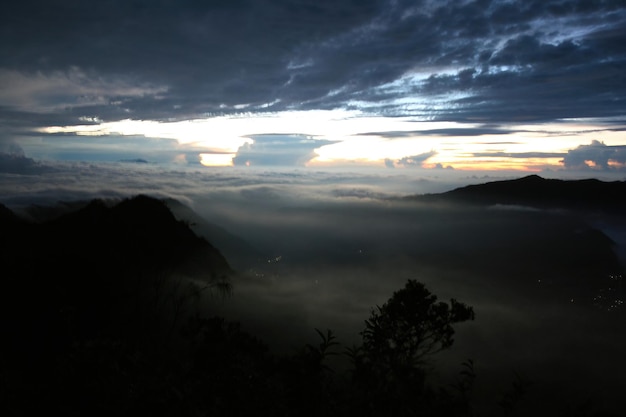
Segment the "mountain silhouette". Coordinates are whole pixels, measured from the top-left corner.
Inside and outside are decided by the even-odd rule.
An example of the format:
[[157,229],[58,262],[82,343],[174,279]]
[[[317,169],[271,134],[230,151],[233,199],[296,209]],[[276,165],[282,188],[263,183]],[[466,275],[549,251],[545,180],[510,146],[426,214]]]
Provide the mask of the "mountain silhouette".
[[3,230],[6,228],[12,228],[16,227],[24,221],[20,218],[8,208],[2,204],[0,204],[0,226],[2,226]]
[[53,351],[76,341],[100,338],[148,340],[144,333],[161,331],[177,321],[186,303],[205,290],[225,288],[233,272],[223,255],[206,240],[195,235],[184,222],[177,221],[164,202],[147,196],[138,196],[110,206],[99,200],[94,200],[78,210],[41,223],[23,221],[4,206],[0,207],[0,222],[2,226],[2,292],[0,296],[0,320],[9,341],[3,349],[11,357],[24,355],[30,359],[43,353],[38,350],[43,344]]
[[433,194],[407,197],[412,200],[436,202],[466,203],[480,205],[517,205],[538,208],[552,208],[592,210],[602,210],[614,212],[623,210],[626,206],[626,181],[605,182],[596,179],[570,180],[546,179],[535,174],[517,179],[489,182],[484,184],[470,185],[439,194]]
[[[583,180],[555,180],[532,175],[521,178],[467,186],[438,194],[417,195],[406,197],[404,201],[431,204],[441,213],[437,227],[442,235],[455,236],[432,257],[439,264],[453,265],[457,268],[489,275],[504,271],[511,286],[518,285],[539,287],[550,297],[585,299],[590,304],[595,293],[611,286],[610,276],[623,273],[624,265],[619,254],[624,252],[624,242],[614,240],[611,236],[619,238],[626,201],[626,182],[605,182],[593,179]],[[476,237],[463,240],[463,235]]]
[[224,255],[231,265],[232,265],[238,270],[245,270],[259,263],[259,260],[265,260],[270,256],[263,253],[242,238],[228,231],[222,227],[206,220],[189,207],[174,199],[165,199],[164,201],[176,218],[188,224],[195,233],[213,243]]
[[[84,267],[91,266],[95,273],[109,272],[115,269],[129,272],[138,269],[159,270],[178,267],[184,264],[188,255],[197,251],[204,252],[206,260],[202,266],[207,279],[223,274],[230,274],[230,267],[218,250],[205,240],[196,236],[187,225],[177,220],[162,201],[145,196],[137,196],[110,207],[100,200],[93,200],[87,206],[40,225],[34,232],[39,243],[34,244],[40,249],[40,253],[49,253],[48,257],[61,260],[66,264],[65,268],[73,269],[77,266]],[[93,269],[97,262],[99,267]],[[76,258],[71,261],[68,257]]]

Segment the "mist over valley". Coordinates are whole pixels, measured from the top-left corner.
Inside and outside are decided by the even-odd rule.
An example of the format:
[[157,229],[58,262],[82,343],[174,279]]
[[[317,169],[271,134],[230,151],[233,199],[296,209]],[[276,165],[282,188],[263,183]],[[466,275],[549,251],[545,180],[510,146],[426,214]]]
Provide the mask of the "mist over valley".
[[[358,341],[363,321],[372,307],[381,304],[409,278],[423,282],[443,299],[455,298],[476,307],[476,322],[459,325],[456,346],[437,360],[440,370],[453,374],[464,359],[473,358],[483,372],[484,389],[496,396],[503,382],[517,372],[543,386],[537,391],[554,390],[567,397],[580,390],[577,395],[605,395],[623,384],[623,377],[615,371],[625,341],[620,329],[623,318],[622,264],[618,257],[624,253],[624,243],[610,239],[623,233],[623,220],[609,207],[594,207],[576,210],[555,201],[551,206],[464,202],[443,196],[435,202],[431,196],[404,199],[372,199],[285,206],[278,202],[254,209],[250,216],[223,217],[208,204],[200,209],[205,217],[229,225],[231,230],[265,252],[266,257],[247,269],[246,278],[236,287],[233,301],[219,305],[219,313],[231,314],[266,335],[268,340],[284,348],[307,337],[306,327],[331,328],[348,344]],[[569,382],[594,381],[593,394]],[[547,398],[534,397],[540,403]]]
[[[4,261],[13,280],[5,304],[21,311],[29,303],[39,303],[44,310],[30,318],[17,317],[15,337],[28,344],[19,327],[38,329],[38,314],[44,314],[54,330],[68,313],[49,315],[59,304],[82,312],[72,331],[84,338],[103,337],[115,339],[136,331],[138,323],[156,316],[159,338],[198,313],[203,317],[217,315],[241,323],[243,329],[260,338],[277,354],[290,355],[305,343],[317,343],[316,329],[331,329],[344,348],[360,343],[364,320],[409,280],[420,281],[442,301],[454,298],[475,308],[476,320],[457,325],[454,347],[431,358],[427,380],[434,384],[450,384],[466,360],[472,359],[477,375],[474,406],[486,413],[496,413],[503,388],[519,377],[530,384],[521,409],[551,413],[589,401],[596,407],[613,409],[618,389],[626,381],[619,369],[626,341],[621,329],[624,323],[623,292],[623,218],[606,201],[572,209],[572,200],[535,204],[526,192],[521,200],[514,180],[475,186],[441,194],[426,194],[402,198],[350,192],[334,198],[304,198],[300,189],[268,184],[247,186],[225,198],[196,196],[190,206],[173,199],[160,200],[147,197],[66,203],[49,206],[23,206],[14,212],[3,207]],[[495,185],[510,191],[497,193],[504,203],[478,198]],[[531,189],[549,180],[526,177],[523,182]],[[33,336],[38,344],[49,338],[63,344],[63,335]],[[344,373],[349,365],[346,359],[334,358],[332,363]],[[216,284],[227,279],[226,294]],[[158,304],[159,315],[150,310],[152,301]],[[555,184],[575,187],[574,181]],[[457,195],[472,196],[469,202]],[[132,316],[141,311],[141,320]]]

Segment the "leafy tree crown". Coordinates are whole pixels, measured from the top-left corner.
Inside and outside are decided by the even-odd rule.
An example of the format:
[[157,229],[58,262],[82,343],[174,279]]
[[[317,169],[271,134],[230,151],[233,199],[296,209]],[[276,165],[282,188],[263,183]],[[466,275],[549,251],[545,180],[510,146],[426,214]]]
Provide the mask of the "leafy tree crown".
[[395,292],[391,298],[382,306],[378,306],[372,310],[370,318],[365,321],[366,329],[362,332],[364,352],[372,362],[384,363],[386,367],[396,368],[410,366],[417,366],[428,356],[451,347],[454,341],[454,324],[474,319],[474,309],[452,298],[449,303],[437,302],[437,297],[428,290],[423,283],[409,279],[404,288]]

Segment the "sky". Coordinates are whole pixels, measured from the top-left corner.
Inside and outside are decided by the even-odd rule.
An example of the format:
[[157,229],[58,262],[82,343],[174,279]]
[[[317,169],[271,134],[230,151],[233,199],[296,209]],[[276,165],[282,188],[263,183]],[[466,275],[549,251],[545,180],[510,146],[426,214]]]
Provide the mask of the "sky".
[[39,161],[141,162],[198,166],[285,167],[311,168],[348,167],[408,170],[451,170],[537,172],[578,171],[587,176],[622,175],[626,170],[626,5],[620,0],[463,1],[399,0],[175,0],[143,1],[111,0],[95,2],[26,0],[0,5],[0,171],[13,172],[30,169]]

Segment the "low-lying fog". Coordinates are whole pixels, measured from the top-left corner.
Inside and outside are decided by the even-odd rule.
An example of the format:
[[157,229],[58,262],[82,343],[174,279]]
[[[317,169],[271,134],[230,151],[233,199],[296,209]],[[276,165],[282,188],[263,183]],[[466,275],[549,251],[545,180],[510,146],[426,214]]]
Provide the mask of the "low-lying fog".
[[[206,298],[205,311],[220,314],[241,324],[278,350],[287,351],[318,340],[314,328],[333,330],[345,348],[356,342],[372,307],[383,303],[410,278],[421,281],[442,300],[455,298],[474,307],[476,321],[458,325],[455,346],[433,358],[433,377],[451,381],[467,358],[475,361],[477,390],[486,404],[494,406],[515,379],[515,372],[531,383],[526,401],[534,416],[539,408],[548,414],[585,403],[617,405],[626,382],[623,308],[612,308],[623,297],[622,280],[609,278],[619,270],[605,240],[589,227],[598,227],[620,244],[614,249],[624,258],[624,219],[507,207],[477,208],[425,204],[385,199],[402,195],[447,191],[457,186],[503,178],[442,178],[390,173],[366,174],[307,172],[264,172],[160,170],[152,167],[100,166],[78,165],[53,169],[44,176],[4,175],[0,188],[0,201],[13,208],[33,203],[42,204],[91,198],[118,198],[144,193],[155,196],[174,198],[189,206],[206,221],[225,230],[219,240],[207,235],[240,273],[234,280],[234,295],[228,299]],[[194,226],[198,232],[215,230],[196,218]]]
[[598,404],[615,402],[619,387],[626,386],[623,357],[626,339],[621,329],[621,312],[612,307],[623,295],[607,288],[622,285],[608,276],[619,271],[603,240],[589,228],[598,223],[618,237],[620,232],[611,220],[570,214],[562,211],[541,211],[524,208],[474,208],[348,197],[320,201],[291,198],[289,194],[269,187],[245,190],[236,197],[250,202],[198,198],[193,208],[205,218],[243,238],[259,251],[257,262],[234,264],[243,273],[234,283],[234,296],[224,301],[210,300],[210,310],[237,320],[278,349],[288,350],[316,340],[315,328],[333,330],[345,347],[357,342],[371,308],[384,302],[409,279],[420,280],[443,301],[454,298],[475,307],[476,321],[459,325],[454,348],[434,358],[434,377],[453,378],[464,360],[473,359],[478,373],[477,388],[494,406],[501,393],[511,385],[516,373],[531,383],[527,404],[553,403],[557,409],[565,404],[576,406],[590,398]]

